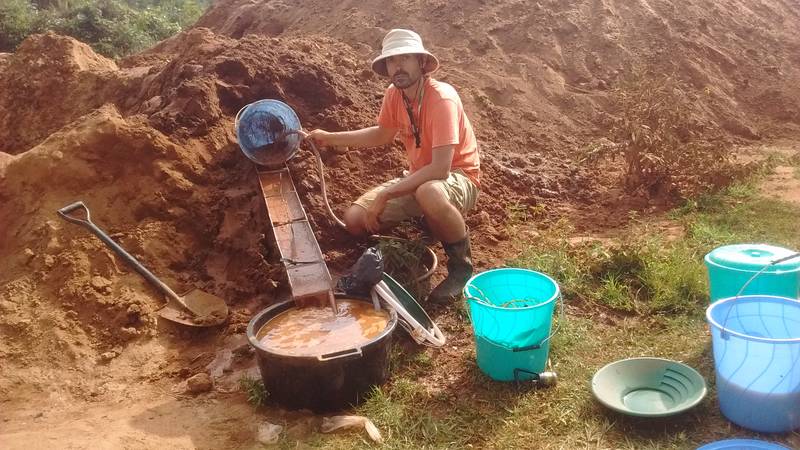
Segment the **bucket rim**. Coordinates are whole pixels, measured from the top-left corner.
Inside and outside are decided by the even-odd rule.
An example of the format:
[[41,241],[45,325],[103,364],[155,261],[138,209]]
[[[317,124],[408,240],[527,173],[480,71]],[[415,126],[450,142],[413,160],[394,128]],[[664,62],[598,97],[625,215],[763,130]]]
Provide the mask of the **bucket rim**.
[[[267,348],[257,339],[257,333],[271,318],[262,324],[261,323],[257,330],[255,324],[262,320],[264,316],[269,314],[278,309],[283,308],[288,304],[294,303],[294,299],[288,299],[268,306],[257,313],[251,318],[245,331],[247,339],[251,346],[266,353],[280,357],[299,359],[309,359],[318,360],[320,355],[294,355]],[[394,309],[388,309],[389,313],[389,318],[386,328],[379,334],[368,341],[356,346],[352,346],[345,350],[359,349],[363,349],[376,343],[384,339],[395,331],[398,324],[398,315]],[[351,296],[339,296],[345,299],[351,299],[371,303],[371,300],[358,296]],[[289,305],[287,310],[294,306]],[[281,311],[280,314],[286,311]]]
[[[708,257],[712,254],[710,252],[704,256],[704,260],[707,266],[712,266],[726,270],[731,271],[737,272],[741,272],[751,274],[759,273],[761,270],[740,269],[742,268],[731,267],[720,264],[714,261]],[[800,266],[796,267],[796,268],[788,270],[771,270],[767,269],[761,274],[768,274],[779,275],[791,273],[800,272]],[[766,267],[770,267],[767,264]]]
[[[491,269],[474,275],[468,280],[463,289],[463,293],[466,301],[471,302],[478,303],[487,308],[505,311],[513,310],[514,311],[531,310],[546,306],[561,297],[560,285],[550,276],[541,272],[523,268],[506,267],[504,268]],[[485,274],[492,272],[502,272],[504,271],[518,271],[527,272],[541,276],[552,282],[555,287],[555,291],[549,299],[535,305],[515,308],[508,308],[478,301],[479,299],[469,294],[468,289],[472,284],[475,279]]]
[[753,439],[731,438],[708,443],[696,449],[697,450],[721,450],[743,448],[749,448],[761,450],[790,450],[789,448],[774,442],[757,439]]
[[238,146],[244,155],[253,162],[260,166],[271,167],[279,166],[294,157],[299,150],[300,139],[293,149],[282,157],[275,158],[277,161],[261,161],[252,154],[259,147],[252,147],[243,143],[241,131],[241,119],[245,117],[248,113],[264,112],[263,105],[271,105],[280,110],[281,110],[281,119],[288,119],[296,123],[298,129],[303,129],[299,117],[292,107],[283,101],[276,99],[261,99],[241,107],[234,120],[234,129]]
[[793,338],[770,338],[757,336],[753,336],[729,329],[718,323],[712,316],[712,310],[717,306],[735,301],[761,299],[774,300],[779,300],[783,302],[787,302],[800,309],[800,300],[786,297],[767,295],[744,295],[742,296],[730,297],[718,300],[707,307],[706,312],[707,321],[714,327],[725,333],[750,341],[774,344],[791,344],[800,343],[800,336]]

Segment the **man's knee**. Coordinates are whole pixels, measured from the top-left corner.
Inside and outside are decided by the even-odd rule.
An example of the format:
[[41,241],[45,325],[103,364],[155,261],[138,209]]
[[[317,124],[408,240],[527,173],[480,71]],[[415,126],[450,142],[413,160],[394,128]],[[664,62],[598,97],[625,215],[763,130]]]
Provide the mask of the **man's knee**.
[[349,207],[345,212],[343,219],[346,229],[351,235],[358,236],[365,234],[366,232],[365,222],[366,212],[364,208],[354,204]]
[[417,202],[423,210],[431,210],[444,207],[449,204],[449,200],[443,191],[439,186],[440,181],[429,181],[422,184],[416,189],[414,195]]

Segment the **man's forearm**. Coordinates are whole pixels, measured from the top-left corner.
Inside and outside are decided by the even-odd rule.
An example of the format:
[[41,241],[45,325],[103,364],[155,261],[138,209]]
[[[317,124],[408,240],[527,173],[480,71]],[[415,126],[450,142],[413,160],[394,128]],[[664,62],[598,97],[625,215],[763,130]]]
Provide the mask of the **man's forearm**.
[[372,127],[364,128],[359,130],[338,132],[331,133],[328,139],[330,144],[334,146],[342,147],[346,146],[351,147],[374,147],[384,145],[390,143],[395,136],[377,126]]

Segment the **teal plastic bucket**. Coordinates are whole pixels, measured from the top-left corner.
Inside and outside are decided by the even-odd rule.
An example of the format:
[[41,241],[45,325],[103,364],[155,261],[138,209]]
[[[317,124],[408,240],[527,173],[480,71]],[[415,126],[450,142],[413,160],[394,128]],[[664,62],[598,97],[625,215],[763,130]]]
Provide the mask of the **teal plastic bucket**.
[[[707,254],[704,259],[708,272],[711,303],[723,299],[737,296],[742,288],[748,283],[741,295],[767,295],[791,298],[800,298],[800,258],[795,258],[770,266],[773,261],[792,256],[798,252],[783,248],[760,244],[738,244],[720,247]],[[750,281],[751,278],[765,268],[766,270]]]
[[708,308],[706,314],[711,329],[717,391],[721,411],[726,418],[741,426],[755,431],[771,433],[786,432],[800,428],[800,300],[770,296],[744,296],[725,299],[712,303]]
[[547,275],[530,270],[514,268],[505,268],[486,271],[472,277],[464,286],[464,296],[467,301],[476,342],[476,353],[478,368],[492,379],[500,381],[527,380],[536,378],[545,369],[549,351],[553,311],[560,292],[558,284]]

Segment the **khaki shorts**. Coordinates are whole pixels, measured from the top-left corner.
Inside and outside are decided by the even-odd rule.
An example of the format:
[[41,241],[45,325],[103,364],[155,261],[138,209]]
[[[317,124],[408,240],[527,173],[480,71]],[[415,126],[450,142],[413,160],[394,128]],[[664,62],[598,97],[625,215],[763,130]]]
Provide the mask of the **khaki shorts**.
[[[447,179],[433,182],[442,190],[452,205],[462,213],[462,215],[474,208],[477,200],[479,190],[471,180],[459,170],[450,173]],[[410,218],[422,216],[423,213],[414,195],[411,194],[389,200],[379,219],[382,224],[394,224]],[[388,181],[372,189],[352,203],[367,209],[380,191],[402,180],[402,178],[397,178]]]

